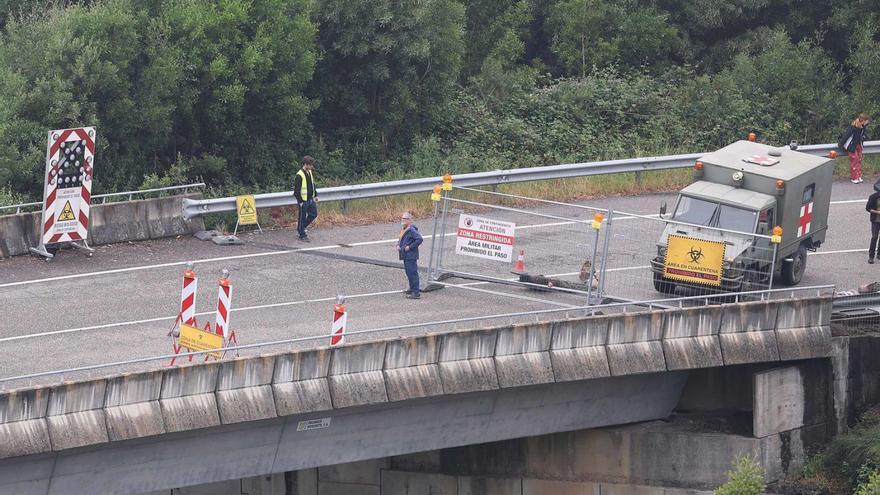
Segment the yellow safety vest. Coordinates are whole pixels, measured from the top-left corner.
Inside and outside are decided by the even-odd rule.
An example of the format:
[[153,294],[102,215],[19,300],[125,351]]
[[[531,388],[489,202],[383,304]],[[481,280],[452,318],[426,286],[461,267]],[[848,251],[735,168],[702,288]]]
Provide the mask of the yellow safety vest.
[[[313,198],[309,198],[308,183],[305,174],[307,172],[301,169],[296,173],[301,179],[301,186],[300,195],[304,200]],[[312,171],[308,171],[309,177],[316,192],[316,186],[314,186],[314,179]]]

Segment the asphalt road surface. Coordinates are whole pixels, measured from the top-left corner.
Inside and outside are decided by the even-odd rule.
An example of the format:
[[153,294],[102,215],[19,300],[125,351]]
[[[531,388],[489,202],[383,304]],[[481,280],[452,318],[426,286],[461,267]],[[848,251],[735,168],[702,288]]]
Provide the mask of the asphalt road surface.
[[[275,352],[294,347],[327,345],[334,298],[346,293],[349,333],[405,325],[410,327],[350,336],[349,341],[509,323],[517,318],[484,319],[480,317],[536,310],[558,310],[544,317],[558,317],[585,303],[585,295],[540,291],[451,277],[444,289],[425,293],[420,301],[404,299],[406,278],[396,259],[397,223],[367,226],[312,230],[310,244],[296,240],[295,231],[283,230],[242,236],[247,245],[222,247],[190,237],[100,246],[91,258],[72,250],[63,250],[51,263],[25,256],[0,260],[0,378],[170,354],[171,342],[167,335],[179,308],[181,276],[187,259],[194,261],[199,280],[197,307],[199,323],[214,322],[219,271],[228,268],[234,293],[230,321],[241,345],[309,337],[315,340],[247,349],[244,354]],[[594,231],[588,225],[594,214],[589,208],[554,205],[528,205],[528,213],[501,210],[481,211],[478,215],[516,223],[517,249],[525,248],[527,271],[575,280],[582,263],[591,258]],[[866,282],[880,280],[880,264],[868,266],[866,253],[870,230],[864,201],[871,191],[871,184],[852,185],[848,181],[834,183],[828,237],[819,252],[811,253],[802,286],[836,285],[839,290],[853,289]],[[661,228],[659,222],[637,218],[618,220],[613,227],[607,284],[622,296],[642,300],[663,298],[652,289],[646,265]],[[454,255],[456,214],[449,213],[442,264],[448,269],[497,278],[511,278],[510,264]],[[592,200],[583,204],[643,215],[655,215],[662,200],[674,204],[672,193]],[[32,384],[103,375],[121,369],[115,368],[0,383],[0,390]],[[425,238],[420,265],[425,266],[431,246],[432,219],[421,219],[416,222]],[[168,359],[124,367],[129,370],[157,367],[168,363]],[[481,320],[431,326],[425,323],[466,318]]]

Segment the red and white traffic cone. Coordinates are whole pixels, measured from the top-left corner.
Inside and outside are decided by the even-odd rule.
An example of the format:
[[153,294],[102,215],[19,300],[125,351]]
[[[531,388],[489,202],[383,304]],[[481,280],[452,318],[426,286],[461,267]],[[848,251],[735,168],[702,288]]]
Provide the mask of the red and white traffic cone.
[[331,347],[336,347],[344,345],[345,335],[345,328],[347,320],[347,313],[344,306],[345,297],[341,294],[337,296],[337,300],[333,308],[334,311],[333,318],[330,343]]
[[229,328],[229,314],[231,310],[231,293],[232,287],[228,279],[229,273],[228,269],[223,269],[221,277],[218,283],[219,288],[218,293],[218,302],[215,323],[215,332],[223,337],[224,340],[228,338]]
[[181,296],[181,305],[179,318],[181,323],[191,325],[195,325],[195,302],[197,291],[197,276],[193,269],[193,262],[188,262],[184,272]]
[[511,272],[515,274],[524,274],[525,272],[524,254],[524,250],[520,250],[517,260],[513,269]]

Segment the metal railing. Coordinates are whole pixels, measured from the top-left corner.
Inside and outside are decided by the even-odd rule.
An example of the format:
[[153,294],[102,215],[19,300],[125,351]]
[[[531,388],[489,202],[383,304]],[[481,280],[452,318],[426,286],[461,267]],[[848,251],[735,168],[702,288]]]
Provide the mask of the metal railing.
[[[489,186],[502,184],[619,173],[635,173],[688,167],[708,152],[613,160],[501,170],[454,175],[454,183],[459,187]],[[440,177],[422,178],[323,188],[318,188],[318,194],[321,201],[344,201],[384,196],[428,192],[440,181]],[[184,200],[184,218],[188,219],[197,216],[212,213],[234,212],[236,207],[235,197],[199,200]],[[258,194],[254,196],[257,209],[296,205],[292,190],[281,192]],[[797,151],[815,155],[823,155],[838,148],[836,144],[798,145]],[[863,143],[863,154],[880,154],[880,140]]]
[[[108,198],[113,198],[127,196],[127,201],[132,201],[135,195],[139,195],[160,192],[183,190],[184,193],[193,188],[205,187],[207,184],[199,182],[191,184],[139,190],[110,193],[91,196],[91,203],[94,204],[98,198],[102,204],[107,203]],[[34,207],[42,207],[43,203],[41,200],[40,202],[33,202],[10,205],[0,206],[0,211],[11,209],[15,209],[15,214],[20,214],[22,209]]]
[[[553,313],[563,313],[580,312],[584,315],[592,315],[614,309],[626,311],[630,306],[644,310],[685,308],[685,301],[699,301],[701,305],[708,305],[718,296],[708,295],[693,296],[642,301],[624,301],[590,306],[588,305],[481,316],[381,327],[357,331],[346,331],[346,337],[393,331],[432,327],[496,319],[546,315]],[[174,354],[168,354],[107,363],[0,378],[1,383],[104,369],[192,356],[206,355],[218,350],[209,350]],[[772,299],[772,295],[788,293],[790,298],[795,298],[795,293],[805,293],[815,291],[817,297],[823,296],[823,292],[830,296],[834,292],[835,285],[818,285],[812,286],[754,291],[735,294],[735,302],[739,302],[739,297],[752,298],[759,296],[761,300]],[[274,346],[295,344],[316,341],[329,341],[330,335],[319,335],[232,346],[224,348],[225,352],[246,350]]]

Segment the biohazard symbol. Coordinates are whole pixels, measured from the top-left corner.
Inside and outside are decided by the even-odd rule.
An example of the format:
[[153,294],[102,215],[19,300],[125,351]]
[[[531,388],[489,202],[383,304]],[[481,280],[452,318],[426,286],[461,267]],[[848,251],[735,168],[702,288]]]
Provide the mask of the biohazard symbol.
[[72,221],[76,219],[71,205],[70,201],[67,201],[60,214],[58,217],[57,221],[61,222],[62,221]]
[[699,263],[699,261],[704,255],[701,248],[700,249],[696,249],[692,247],[691,246],[691,250],[687,253],[690,257],[692,262],[695,263]]
[[241,206],[239,213],[241,215],[254,215],[256,212],[248,199],[244,199]]

